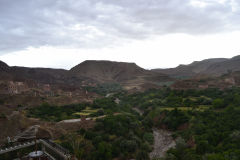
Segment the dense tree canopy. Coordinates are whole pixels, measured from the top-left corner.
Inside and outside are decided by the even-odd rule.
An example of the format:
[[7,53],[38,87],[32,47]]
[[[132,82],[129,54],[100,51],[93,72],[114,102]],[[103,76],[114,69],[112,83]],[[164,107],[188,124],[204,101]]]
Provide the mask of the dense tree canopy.
[[[125,159],[129,159],[133,158],[139,160],[143,159],[145,160],[149,159],[148,153],[151,152],[154,140],[152,128],[160,128],[172,131],[177,144],[175,148],[169,150],[164,159],[169,160],[239,160],[240,158],[240,88],[232,88],[224,90],[215,89],[195,90],[172,90],[168,88],[149,90],[141,93],[127,94],[121,91],[106,98],[96,99],[92,104],[80,104],[64,106],[50,106],[46,104],[28,111],[29,116],[37,117],[49,121],[57,121],[79,117],[76,113],[85,110],[95,110],[97,111],[88,115],[97,119],[94,128],[87,130],[80,129],[76,134],[83,138],[80,144],[82,152],[78,153],[78,157],[89,160],[114,159],[114,158]],[[74,148],[67,136],[63,136],[60,140],[61,144],[75,153]],[[120,99],[119,105],[114,101],[116,98]]]

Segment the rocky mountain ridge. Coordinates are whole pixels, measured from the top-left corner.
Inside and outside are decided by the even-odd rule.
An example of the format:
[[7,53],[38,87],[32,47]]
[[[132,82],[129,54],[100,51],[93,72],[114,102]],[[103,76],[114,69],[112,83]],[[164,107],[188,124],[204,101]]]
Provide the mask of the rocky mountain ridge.
[[85,61],[69,70],[60,69],[40,68],[33,68],[21,67],[13,66],[15,67],[10,67],[2,61],[1,64],[2,68],[0,71],[1,81],[19,81],[21,82],[26,81],[30,81],[38,83],[51,84],[66,85],[70,86],[79,87],[89,85],[93,85],[99,83],[119,83],[123,85],[130,86],[130,88],[135,88],[130,84],[134,84],[135,87],[143,84],[150,83],[155,85],[160,82],[171,81],[172,79],[167,76],[167,75],[146,70],[140,67],[133,63],[118,62],[108,61]]
[[239,71],[240,69],[240,56],[234,56],[236,57],[228,58],[216,58],[208,59],[200,61],[196,61],[188,65],[179,65],[179,66],[175,68],[163,69],[153,69],[152,71],[169,75],[169,76],[177,78],[188,78],[196,76],[220,76],[229,72]]

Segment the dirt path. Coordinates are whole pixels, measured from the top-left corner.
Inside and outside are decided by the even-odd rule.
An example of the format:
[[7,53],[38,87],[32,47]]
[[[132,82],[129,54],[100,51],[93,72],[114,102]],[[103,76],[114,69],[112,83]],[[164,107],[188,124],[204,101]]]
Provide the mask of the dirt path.
[[152,152],[150,153],[150,157],[151,159],[155,158],[159,158],[164,157],[165,154],[167,150],[173,147],[175,147],[175,142],[171,136],[171,132],[165,130],[161,130],[155,129],[153,130],[154,138],[154,146],[153,146],[154,148]]

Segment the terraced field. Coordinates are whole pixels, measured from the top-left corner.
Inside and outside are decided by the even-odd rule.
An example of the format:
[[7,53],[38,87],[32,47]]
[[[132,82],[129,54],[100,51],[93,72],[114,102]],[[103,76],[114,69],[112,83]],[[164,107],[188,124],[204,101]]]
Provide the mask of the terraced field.
[[88,107],[80,112],[73,113],[75,114],[73,115],[85,116],[89,116],[91,114],[96,113],[101,109],[92,109],[89,107]]
[[[177,107],[178,110],[186,111],[190,110],[203,111],[204,111],[210,108],[212,106],[209,106],[205,105],[207,106],[201,105],[203,106],[193,107]],[[161,110],[166,110],[170,111],[176,109],[173,107],[162,107]]]

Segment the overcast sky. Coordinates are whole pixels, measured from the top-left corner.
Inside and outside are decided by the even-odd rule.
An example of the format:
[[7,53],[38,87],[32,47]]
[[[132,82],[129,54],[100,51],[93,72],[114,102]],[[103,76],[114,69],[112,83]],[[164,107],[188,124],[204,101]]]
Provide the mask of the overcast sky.
[[240,0],[0,0],[0,60],[4,61],[10,65],[15,65],[31,67],[44,67],[63,68],[68,69],[85,60],[108,60],[130,62],[134,62],[144,68],[162,68],[175,67],[180,64],[187,64],[192,62],[192,61],[218,57],[231,57],[240,54]]

